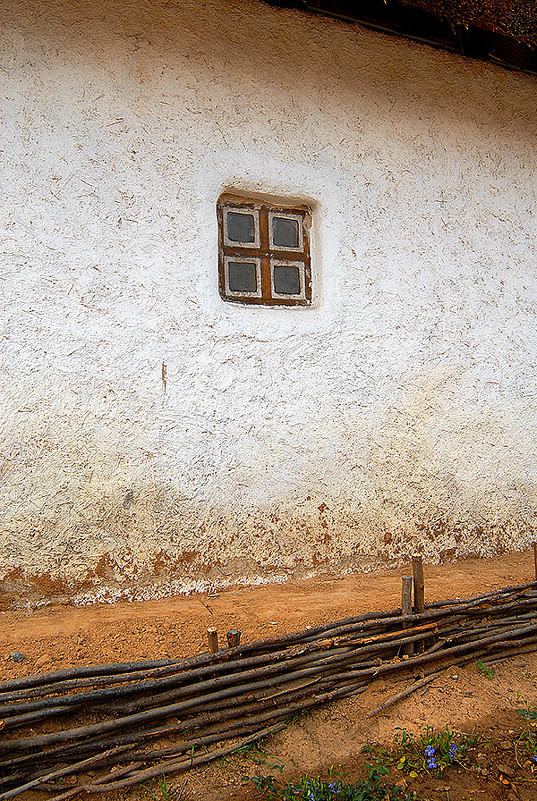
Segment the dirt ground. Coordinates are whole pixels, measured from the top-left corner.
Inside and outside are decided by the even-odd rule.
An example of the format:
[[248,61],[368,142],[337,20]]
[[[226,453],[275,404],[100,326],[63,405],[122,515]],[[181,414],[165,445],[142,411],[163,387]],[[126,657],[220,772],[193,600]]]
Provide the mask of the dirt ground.
[[[271,773],[288,777],[326,771],[332,764],[352,778],[363,777],[364,758],[360,749],[368,742],[391,744],[395,733],[402,728],[419,735],[427,726],[482,733],[478,771],[449,767],[441,778],[407,780],[420,798],[447,801],[502,799],[529,801],[537,798],[537,784],[533,784],[531,769],[516,763],[515,743],[523,722],[516,712],[527,701],[531,707],[537,705],[537,654],[531,654],[496,665],[492,677],[484,676],[474,663],[448,671],[420,694],[416,693],[372,719],[365,717],[368,711],[409,684],[411,678],[377,680],[364,693],[310,713],[264,743],[262,752],[245,757],[235,756],[189,775],[182,801],[248,801],[258,797],[252,784],[242,786],[242,777]],[[238,588],[214,593],[146,602],[80,607],[56,606],[30,611],[0,611],[0,675],[4,678],[47,672],[70,666],[145,659],[186,657],[206,650],[206,627],[216,626],[223,641],[229,628],[239,628],[244,642],[282,634],[369,611],[392,609],[400,604],[401,577],[410,569],[335,577],[324,577],[253,588]],[[491,560],[468,559],[425,568],[425,602],[458,597],[462,598],[534,579],[533,553],[507,554]],[[167,780],[170,801],[177,795],[185,777],[175,776]],[[138,787],[128,793],[130,799],[150,798],[150,791]],[[496,767],[504,762],[513,775],[505,777]],[[16,663],[11,657],[12,652],[24,653],[24,662]],[[159,798],[163,797],[156,783],[151,790]]]

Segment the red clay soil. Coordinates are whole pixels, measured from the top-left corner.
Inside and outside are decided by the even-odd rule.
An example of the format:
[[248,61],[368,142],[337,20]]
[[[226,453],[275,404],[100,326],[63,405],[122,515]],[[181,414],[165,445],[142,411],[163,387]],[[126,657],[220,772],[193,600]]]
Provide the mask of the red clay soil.
[[[209,595],[182,596],[156,601],[75,607],[63,605],[28,611],[4,611],[0,613],[0,677],[5,678],[52,671],[69,666],[146,659],[186,657],[206,650],[206,627],[216,626],[223,641],[229,628],[242,630],[242,642],[278,635],[369,611],[393,609],[400,605],[401,576],[412,571],[408,569],[346,576],[339,579],[322,577],[254,588],[236,588]],[[398,726],[419,734],[425,726],[486,731],[489,744],[480,758],[485,775],[470,772],[412,785],[420,797],[448,801],[505,799],[527,801],[537,798],[537,785],[500,777],[493,763],[503,742],[503,762],[510,760],[521,720],[515,711],[524,701],[537,705],[537,655],[531,654],[496,667],[493,679],[482,675],[473,664],[443,674],[423,695],[415,694],[370,720],[365,713],[403,688],[410,682],[393,679],[375,681],[364,694],[313,712],[270,739],[265,747],[273,756],[258,756],[258,763],[240,756],[189,775],[182,801],[224,801],[259,798],[252,789],[241,788],[241,777],[270,772],[269,766],[277,761],[284,766],[284,776],[321,772],[331,765],[341,765],[351,776],[358,777],[365,761],[359,750],[367,742],[391,743]],[[534,579],[533,553],[506,554],[491,560],[468,559],[425,568],[425,602],[458,597],[462,598]],[[171,801],[185,778],[176,775],[167,781]],[[136,788],[128,793],[128,799],[150,798],[148,789]],[[10,654],[20,651],[25,657],[22,663],[13,662]],[[162,798],[157,784],[151,790]],[[44,798],[43,793],[25,797]]]

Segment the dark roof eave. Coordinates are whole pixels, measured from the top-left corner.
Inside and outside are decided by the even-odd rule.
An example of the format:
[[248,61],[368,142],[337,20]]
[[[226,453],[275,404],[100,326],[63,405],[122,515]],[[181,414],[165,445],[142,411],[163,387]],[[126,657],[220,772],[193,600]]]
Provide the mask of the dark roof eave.
[[[535,75],[537,71],[537,33],[535,47],[520,39],[499,31],[500,25],[496,25],[496,30],[486,27],[460,21],[460,13],[453,12],[450,18],[441,16],[423,7],[432,5],[424,0],[413,2],[394,0],[350,0],[263,0],[270,5],[295,8],[360,24],[389,34],[401,36],[441,49],[490,62],[502,67]],[[442,5],[455,7],[454,3],[445,1]],[[464,4],[459,1],[457,9]]]

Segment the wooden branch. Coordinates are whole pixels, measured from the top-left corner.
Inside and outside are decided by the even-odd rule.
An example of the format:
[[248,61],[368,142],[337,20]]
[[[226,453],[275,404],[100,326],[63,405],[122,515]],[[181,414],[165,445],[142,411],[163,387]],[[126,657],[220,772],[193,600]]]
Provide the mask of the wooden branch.
[[[228,747],[219,749],[195,758],[188,757],[175,761],[162,763],[157,766],[144,770],[137,771],[124,780],[100,785],[92,784],[83,785],[83,789],[88,793],[116,792],[149,779],[174,773],[206,763],[230,754],[250,744],[279,731],[285,728],[287,724],[279,723],[244,738],[236,744]],[[60,801],[57,798],[51,801]]]
[[74,678],[118,674],[150,669],[177,664],[178,660],[154,660],[139,662],[110,664],[106,665],[70,668],[48,674],[40,674],[33,676],[16,678],[0,683],[0,692],[44,685],[52,682]]
[[42,776],[12,790],[0,794],[0,801],[11,798],[27,790],[32,789],[45,782],[91,768],[98,764],[104,760],[115,751],[116,752],[128,749],[126,745],[119,749],[111,749],[100,754],[89,758],[70,766],[53,771]]
[[382,703],[366,714],[369,719],[388,707],[407,697],[416,690],[431,683],[439,674],[439,672],[419,681],[414,682],[411,686]]
[[[108,774],[93,781],[93,785],[104,784],[112,778],[115,780],[132,772],[132,766],[127,766],[129,767],[115,769]],[[70,798],[74,797],[84,790],[83,786],[79,785],[53,797],[55,801],[65,801]]]

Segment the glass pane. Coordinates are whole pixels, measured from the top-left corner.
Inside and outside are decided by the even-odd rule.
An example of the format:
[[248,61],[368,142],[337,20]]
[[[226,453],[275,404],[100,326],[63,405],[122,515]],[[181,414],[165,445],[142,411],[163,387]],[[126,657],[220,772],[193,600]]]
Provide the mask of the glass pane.
[[235,242],[248,243],[254,243],[255,239],[255,233],[254,218],[253,214],[229,211],[227,214],[227,233],[228,239]]
[[286,265],[274,265],[274,289],[277,294],[288,295],[300,295],[300,272],[298,267]]
[[273,244],[276,246],[290,247],[297,248],[299,245],[299,229],[297,220],[288,218],[274,216],[272,221],[273,229]]
[[233,292],[257,292],[257,283],[256,264],[248,262],[232,262],[228,262],[229,280],[229,289]]

